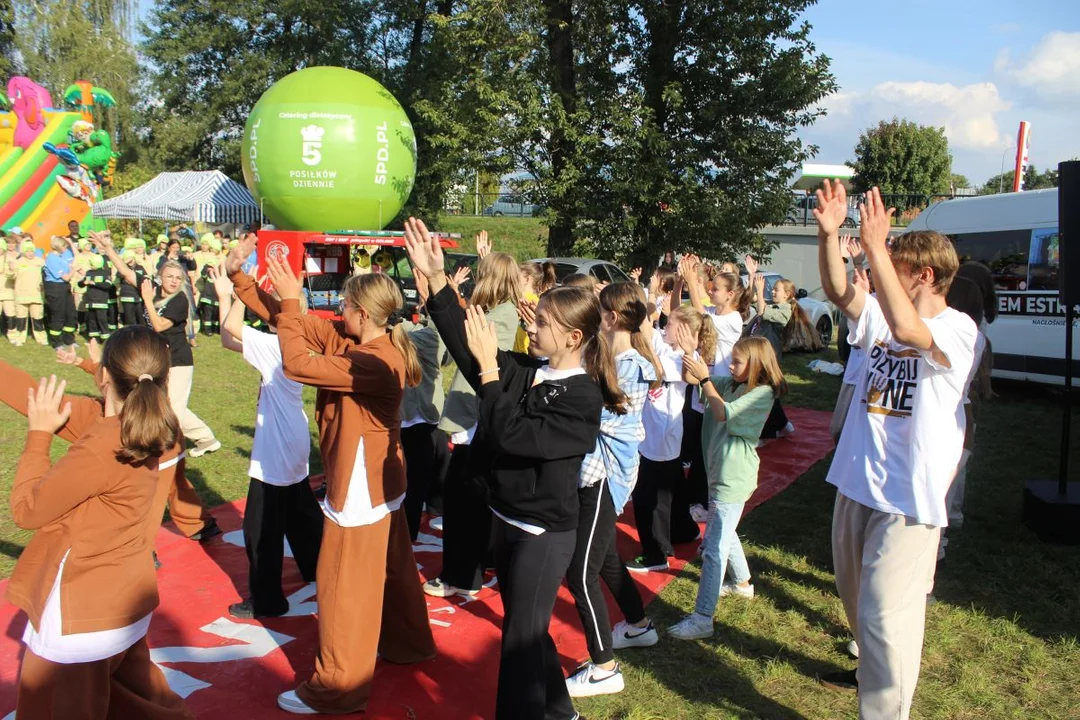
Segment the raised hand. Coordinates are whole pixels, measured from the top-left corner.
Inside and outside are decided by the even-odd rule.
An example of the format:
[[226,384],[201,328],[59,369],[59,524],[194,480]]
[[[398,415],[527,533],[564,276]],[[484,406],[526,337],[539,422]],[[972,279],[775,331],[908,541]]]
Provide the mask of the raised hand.
[[518,301],[517,305],[518,313],[522,323],[527,327],[531,325],[535,322],[535,315],[537,304],[523,298]]
[[217,294],[218,298],[227,298],[231,297],[233,290],[233,283],[225,272],[214,267],[211,267],[209,273],[212,279],[215,290]]
[[67,402],[61,408],[61,403],[66,385],[65,381],[57,382],[56,376],[52,375],[48,380],[41,378],[38,388],[28,388],[28,399],[27,414],[29,431],[43,431],[52,434],[64,426],[71,414],[72,408],[71,403]]
[[850,235],[846,235],[840,242],[844,243],[846,238],[846,248],[842,243],[842,251],[846,250],[847,255],[859,266],[865,258],[865,254],[860,241]]
[[482,230],[476,235],[475,240],[476,248],[478,257],[482,259],[492,251],[492,243],[489,238],[488,234],[486,230]]
[[90,339],[90,340],[87,346],[88,355],[90,359],[95,365],[99,365],[101,363],[102,355],[102,348],[96,339]]
[[300,280],[293,273],[286,261],[280,258],[273,258],[267,257],[267,271],[274,288],[282,300],[295,300],[300,298],[302,286]]
[[56,349],[56,360],[59,364],[70,365],[77,365],[80,361],[77,351],[73,347],[72,348],[62,346]]
[[418,273],[414,273],[414,280],[416,287],[418,298],[421,304],[425,304],[430,296],[430,290],[428,281],[426,276],[422,273],[416,272]]
[[749,278],[753,278],[757,273],[759,268],[759,264],[755,258],[748,254],[744,256],[744,264]]
[[865,269],[859,265],[855,265],[854,271],[853,284],[857,287],[861,288],[865,293],[869,294],[871,291],[871,286],[869,281],[869,277]]
[[687,324],[681,322],[676,329],[676,342],[678,347],[688,356],[692,356],[697,349],[698,342]]
[[256,247],[258,236],[254,233],[244,233],[239,240],[238,244],[230,250],[225,260],[224,266],[225,274],[230,275],[239,272]]
[[154,292],[152,282],[148,279],[144,279],[141,284],[140,289],[140,294],[144,302],[151,305],[154,301]]
[[444,277],[444,258],[442,249],[437,238],[432,237],[422,220],[410,217],[405,223],[404,234],[407,251],[414,267],[431,281],[437,282],[436,277]]
[[639,282],[642,274],[642,267],[635,267],[629,271],[629,277],[635,282]]
[[497,361],[498,341],[495,325],[488,323],[483,311],[474,306],[468,306],[466,310],[465,330],[468,347],[482,371],[497,368]]
[[709,377],[709,370],[708,366],[702,359],[693,357],[693,353],[687,353],[682,357],[683,373],[683,378],[689,384],[699,384]]
[[860,234],[862,245],[867,254],[886,253],[888,240],[895,208],[886,209],[882,201],[880,193],[877,187],[873,187],[865,196],[865,201],[860,204],[861,225]]
[[107,231],[98,232],[90,231],[89,234],[89,240],[98,250],[103,251],[113,247],[111,236]]
[[830,181],[825,179],[822,187],[816,191],[817,205],[813,210],[814,216],[818,223],[820,236],[830,237],[835,236],[842,224],[847,218],[847,203],[846,190],[839,180]]
[[468,280],[471,270],[468,266],[460,266],[455,271],[448,281],[455,291],[459,291],[460,285]]
[[697,271],[700,264],[700,259],[693,255],[686,255],[678,262],[678,272],[685,282],[690,283],[692,282],[696,284],[698,281]]

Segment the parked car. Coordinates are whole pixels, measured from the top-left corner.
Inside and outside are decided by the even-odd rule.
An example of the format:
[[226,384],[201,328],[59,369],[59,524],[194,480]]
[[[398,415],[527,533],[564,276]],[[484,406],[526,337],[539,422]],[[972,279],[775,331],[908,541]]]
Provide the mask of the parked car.
[[[792,199],[792,203],[783,222],[784,225],[812,225],[816,224],[813,212],[817,205],[816,195],[810,194],[805,195],[795,194]],[[856,228],[860,223],[860,212],[853,199],[848,205],[846,217],[841,226],[847,228]]]
[[[832,308],[828,303],[809,297],[805,289],[800,288],[797,292],[797,301],[809,318],[812,325],[820,336],[823,346],[828,347],[832,341],[833,329]],[[773,287],[778,280],[782,279],[782,274],[763,271],[759,273],[765,277],[765,296],[768,300],[772,297]],[[741,276],[745,285],[747,281],[746,275]]]
[[553,262],[557,279],[560,284],[566,276],[577,273],[591,275],[600,281],[609,283],[630,281],[629,276],[615,265],[607,261],[595,259],[575,258],[539,258],[531,262]]
[[515,195],[505,195],[500,197],[493,203],[485,208],[481,213],[485,216],[531,217],[538,213],[542,210],[541,206],[530,203],[523,197]]

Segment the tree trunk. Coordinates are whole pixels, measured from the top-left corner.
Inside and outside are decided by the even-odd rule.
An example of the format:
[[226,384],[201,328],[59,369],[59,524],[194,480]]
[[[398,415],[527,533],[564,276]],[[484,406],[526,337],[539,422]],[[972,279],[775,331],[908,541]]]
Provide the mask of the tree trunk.
[[[544,0],[547,19],[547,31],[546,42],[549,54],[551,91],[553,95],[561,104],[566,117],[571,117],[576,110],[577,98],[573,36],[574,28],[572,0]],[[549,197],[550,207],[556,214],[549,231],[548,252],[551,257],[570,255],[574,242],[574,227],[576,218],[574,190],[566,188],[560,181],[572,161],[573,145],[563,121],[554,122],[548,142],[548,150],[551,158],[552,186],[558,188],[557,194]]]

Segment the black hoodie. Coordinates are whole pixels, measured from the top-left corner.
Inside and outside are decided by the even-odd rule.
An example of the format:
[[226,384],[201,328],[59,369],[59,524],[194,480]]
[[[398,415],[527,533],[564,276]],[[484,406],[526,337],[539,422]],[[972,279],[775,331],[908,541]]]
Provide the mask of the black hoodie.
[[491,450],[490,508],[505,517],[552,531],[574,530],[578,522],[578,482],[583,456],[594,449],[599,430],[603,397],[595,381],[587,373],[534,384],[539,363],[526,355],[498,351],[499,381],[480,385],[478,365],[468,349],[464,328],[465,315],[452,288],[447,286],[427,302],[429,314],[462,374],[476,390],[480,401],[480,420],[472,452]]

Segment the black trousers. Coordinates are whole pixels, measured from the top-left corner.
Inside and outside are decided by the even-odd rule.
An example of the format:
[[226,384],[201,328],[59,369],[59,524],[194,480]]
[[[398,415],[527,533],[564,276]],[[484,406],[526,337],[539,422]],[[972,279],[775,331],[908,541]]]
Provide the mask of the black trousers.
[[91,339],[104,340],[111,334],[108,318],[109,311],[107,306],[95,307],[87,306],[86,314],[87,316],[87,327],[88,335]]
[[485,476],[477,470],[480,458],[473,458],[473,447],[468,445],[457,445],[452,452],[446,482],[443,522],[443,569],[439,576],[445,583],[467,590],[479,590],[483,584],[483,574],[492,540],[492,515],[488,505],[488,488]]
[[558,590],[574,553],[577,531],[550,532],[534,535],[497,519],[494,530],[496,567],[504,612],[495,720],[569,720],[576,716],[567,689],[556,646],[549,633],[549,626]]
[[671,538],[672,495],[676,484],[683,481],[683,471],[680,459],[658,462],[650,460],[642,456],[639,471],[638,480],[632,495],[635,520],[644,559],[647,565],[663,565],[667,557],[674,554]]
[[420,423],[401,429],[401,442],[406,464],[407,487],[404,506],[411,539],[415,542],[419,531],[423,507],[435,470],[435,463],[437,426],[433,424]]
[[689,513],[690,506],[696,503],[708,508],[708,482],[705,470],[701,434],[703,415],[692,409],[689,392],[683,415],[683,438],[681,458],[684,465],[690,463],[689,471],[685,478],[680,478],[673,489],[670,534],[673,543],[678,544],[695,541],[701,530]]
[[142,315],[143,307],[143,303],[141,299],[136,299],[120,298],[121,325],[125,327],[144,324]]
[[607,480],[592,486],[579,489],[580,514],[574,554],[567,573],[567,582],[583,627],[591,660],[595,664],[604,664],[614,659],[611,621],[599,582],[602,577],[627,621],[635,624],[646,617],[641,597],[617,551],[616,544],[616,515]]
[[307,479],[289,486],[274,486],[253,478],[249,482],[247,501],[243,522],[243,534],[249,565],[249,578],[250,600],[256,614],[282,614],[288,610],[288,602],[282,590],[282,574],[284,551],[284,540],[287,538],[302,577],[307,582],[314,582],[323,528],[323,514],[315,498]]
[[788,419],[778,398],[776,399],[764,426],[760,438],[767,439],[775,438],[778,432],[784,429],[788,423]]
[[200,323],[200,332],[208,336],[219,333],[219,306],[215,302],[205,301],[205,299],[200,299],[199,309]]
[[435,428],[434,447],[433,474],[428,489],[426,502],[429,512],[436,515],[443,515],[445,482],[449,467],[451,456],[451,452],[449,448],[449,437],[445,431]]
[[66,282],[44,282],[45,304],[48,317],[48,327],[47,332],[50,346],[54,348],[73,344],[75,340],[74,335],[77,328],[77,315],[70,284]]

